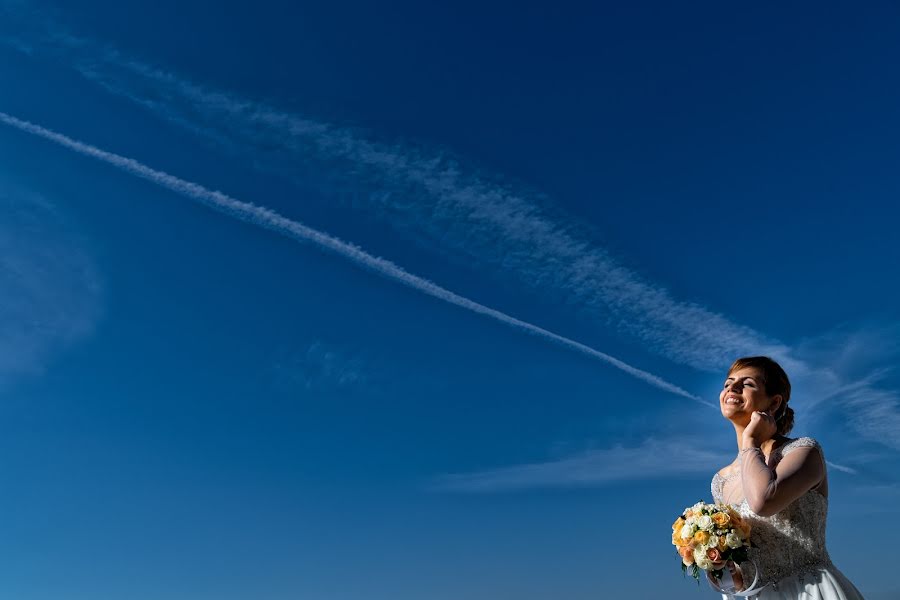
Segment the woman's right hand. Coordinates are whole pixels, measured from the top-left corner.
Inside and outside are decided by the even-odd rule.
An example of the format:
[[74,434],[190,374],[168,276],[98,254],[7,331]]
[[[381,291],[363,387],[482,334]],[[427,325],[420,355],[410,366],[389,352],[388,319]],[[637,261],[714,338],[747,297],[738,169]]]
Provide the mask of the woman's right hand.
[[768,412],[762,411],[753,411],[750,422],[743,431],[741,442],[741,449],[746,448],[753,447],[760,448],[767,441],[774,438],[777,433],[777,424],[774,418]]
[[[727,561],[725,567],[728,569],[734,583],[734,587],[735,591],[742,591],[745,589],[742,572],[739,566],[732,561]],[[721,581],[713,575],[712,571],[707,571],[706,573],[708,580],[714,584],[717,588],[721,588]]]
[[728,568],[734,582],[736,591],[743,591],[745,587],[743,579],[742,571],[739,566],[732,561],[727,561],[726,568]]

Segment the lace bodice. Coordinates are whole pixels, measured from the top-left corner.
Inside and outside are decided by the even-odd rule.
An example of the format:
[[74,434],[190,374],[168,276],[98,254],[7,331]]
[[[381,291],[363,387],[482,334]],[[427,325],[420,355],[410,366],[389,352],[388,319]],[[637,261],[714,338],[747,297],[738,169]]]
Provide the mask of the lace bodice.
[[[801,576],[820,567],[832,566],[825,544],[825,530],[828,500],[818,490],[810,489],[779,512],[769,517],[760,516],[753,512],[745,499],[736,507],[752,526],[751,541],[757,546],[749,550],[749,556],[760,568],[758,588],[768,584],[777,588],[777,582],[785,577],[796,574]],[[815,447],[821,453],[822,449],[814,438],[804,437],[789,442],[773,450],[769,459],[769,468],[774,469],[784,456],[799,447]],[[729,477],[723,477],[716,473],[711,484],[714,501],[723,502],[723,486]],[[750,578],[747,583],[753,579],[752,566],[749,562],[740,566]]]

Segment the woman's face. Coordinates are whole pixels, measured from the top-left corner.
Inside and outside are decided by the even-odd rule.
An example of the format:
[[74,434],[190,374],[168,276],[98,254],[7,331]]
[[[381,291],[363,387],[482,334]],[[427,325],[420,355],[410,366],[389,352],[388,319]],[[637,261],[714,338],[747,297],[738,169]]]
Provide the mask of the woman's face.
[[736,370],[729,374],[724,383],[720,396],[720,408],[723,416],[728,419],[743,424],[749,423],[750,417],[754,411],[765,411],[774,416],[774,412],[780,405],[781,395],[771,397],[766,394],[762,371],[754,366]]

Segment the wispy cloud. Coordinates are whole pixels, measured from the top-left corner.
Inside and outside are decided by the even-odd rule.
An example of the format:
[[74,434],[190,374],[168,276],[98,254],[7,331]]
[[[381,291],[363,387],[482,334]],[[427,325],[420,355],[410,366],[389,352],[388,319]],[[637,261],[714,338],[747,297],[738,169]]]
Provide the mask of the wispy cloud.
[[804,368],[783,344],[697,304],[676,300],[665,287],[650,282],[623,265],[579,232],[579,226],[562,216],[553,216],[541,195],[487,176],[448,153],[370,140],[347,128],[276,110],[272,107],[201,86],[163,71],[108,53],[103,64],[95,63],[80,68],[86,76],[154,111],[159,116],[203,134],[220,144],[224,140],[251,153],[255,163],[302,177],[302,185],[309,185],[311,169],[338,198],[341,190],[353,185],[361,192],[353,196],[363,206],[436,249],[516,277],[521,284],[558,299],[564,298],[571,307],[637,340],[650,351],[701,370],[718,370],[736,356],[759,352],[775,356],[794,372]]
[[843,396],[841,401],[849,407],[848,413],[852,427],[870,439],[878,441],[900,451],[900,397],[896,391],[880,389],[869,386],[863,386],[852,390]]
[[[733,455],[710,450],[699,445],[678,440],[649,438],[639,445],[628,447],[620,445],[603,449],[594,449],[573,453],[555,460],[515,465],[472,472],[441,475],[430,482],[429,488],[435,491],[470,493],[484,493],[507,492],[538,488],[561,488],[596,487],[624,481],[663,480],[695,475],[710,475],[710,465],[727,464],[733,460]],[[827,461],[830,467],[844,473],[858,475],[857,469]]]
[[420,292],[477,314],[483,315],[523,332],[531,334],[597,359],[665,391],[706,404],[704,400],[653,374],[630,365],[610,355],[452,292],[428,280],[408,272],[392,262],[369,254],[359,247],[285,217],[270,209],[235,199],[221,192],[211,190],[200,185],[151,168],[133,159],[109,152],[7,114],[0,111],[0,122],[26,133],[45,139],[82,155],[96,159],[158,185],[231,217],[274,232],[300,242],[309,243],[348,260],[357,265]]
[[384,143],[349,128],[277,109],[272,106],[208,87],[128,57],[112,48],[72,35],[55,26],[40,39],[44,50],[61,56],[89,79],[161,117],[249,160],[259,168],[284,173],[306,188],[314,180],[336,198],[351,191],[355,207],[369,210],[393,227],[449,257],[492,268],[543,294],[558,299],[596,321],[636,340],[650,352],[702,370],[717,371],[737,356],[760,353],[775,357],[796,374],[806,368],[783,343],[695,303],[676,300],[665,287],[649,281],[624,265],[582,233],[583,226],[560,214],[537,192],[488,174],[446,151],[408,144]]
[[71,224],[57,208],[44,198],[0,179],[0,300],[0,388],[20,375],[39,373],[53,354],[83,339],[91,333],[100,315],[102,288],[96,268]]
[[809,391],[805,406],[808,411],[824,411],[831,407],[839,408],[846,423],[864,438],[900,451],[900,394],[889,384],[895,380],[896,370],[892,367],[873,366],[873,358],[881,363],[895,364],[900,352],[900,328],[895,323],[876,326],[868,324],[852,328],[843,325],[821,335],[803,341],[797,346],[811,364],[827,364],[829,369],[811,369],[807,384]]
[[[795,404],[817,419],[814,407],[848,385],[855,385],[871,404],[858,403],[859,414],[889,416],[896,408],[894,393],[880,391],[871,383],[847,384],[860,379],[844,372],[811,344],[790,347],[773,337],[736,322],[705,306],[675,298],[666,287],[647,280],[598,247],[576,222],[557,211],[539,192],[488,174],[446,151],[413,144],[386,143],[352,128],[297,114],[236,94],[212,88],[132,58],[102,43],[72,35],[47,16],[35,20],[45,25],[6,35],[5,41],[23,51],[57,57],[108,91],[120,96],[230,152],[245,158],[258,168],[287,175],[300,186],[319,185],[332,198],[352,198],[354,208],[365,209],[411,239],[451,258],[501,273],[588,316],[592,322],[614,328],[649,351],[700,370],[719,371],[738,355],[767,354],[779,360],[795,381]],[[900,430],[891,419],[871,426],[866,418],[853,417],[848,423],[865,437],[900,449]],[[878,351],[866,346],[870,358]],[[20,17],[31,9],[18,10]]]
[[610,448],[589,450],[557,460],[518,465],[468,473],[444,475],[434,480],[430,487],[437,491],[480,493],[515,491],[533,488],[601,486],[623,481],[673,479],[687,475],[709,474],[709,465],[728,463],[734,457],[704,449],[700,446],[671,440],[648,439],[640,445],[632,447],[616,446]]
[[[776,358],[807,392],[794,401],[809,411],[845,385],[857,385],[856,395],[868,398],[850,424],[866,437],[900,449],[900,422],[889,416],[897,411],[893,393],[880,392],[868,382],[850,383],[835,370],[857,349],[882,356],[868,340],[836,335],[846,343],[840,361],[822,360],[807,345],[798,350],[697,304],[675,299],[664,286],[653,284],[627,268],[579,233],[579,228],[563,216],[551,214],[539,194],[489,178],[446,153],[370,140],[353,130],[278,110],[265,104],[206,87],[107,50],[98,53],[101,58],[79,66],[82,73],[111,91],[140,104],[159,116],[236,151],[246,151],[259,167],[302,176],[305,185],[311,172],[346,186],[349,178],[364,191],[365,206],[430,246],[518,277],[522,283],[566,301],[567,305],[637,340],[643,348],[676,362],[707,371],[720,370],[738,355],[764,354]],[[884,417],[876,424],[867,423],[874,416]]]
[[826,464],[830,467],[844,473],[854,475],[858,474],[858,471],[856,469],[846,466],[834,463],[830,461],[826,461]]
[[299,386],[307,390],[319,389],[327,387],[352,388],[366,384],[368,379],[363,361],[359,357],[351,355],[346,351],[320,341],[315,341],[300,352],[294,352],[276,363],[275,368],[279,380],[292,386]]

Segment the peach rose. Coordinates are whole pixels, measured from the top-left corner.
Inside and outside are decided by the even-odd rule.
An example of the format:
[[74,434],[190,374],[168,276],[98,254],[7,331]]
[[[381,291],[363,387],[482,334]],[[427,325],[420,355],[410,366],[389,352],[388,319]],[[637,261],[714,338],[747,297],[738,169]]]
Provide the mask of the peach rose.
[[716,548],[709,548],[707,551],[707,556],[712,563],[712,568],[717,570],[725,567],[726,561],[721,552]]
[[679,554],[682,558],[683,562],[686,566],[690,566],[694,563],[693,550],[688,546],[683,546],[678,549]]
[[727,536],[725,535],[720,535],[718,539],[718,549],[723,552],[724,552],[727,547]]
[[728,525],[731,520],[730,516],[726,513],[721,512],[717,512],[712,515],[712,519],[716,526],[720,528],[724,528]]
[[710,535],[708,532],[700,530],[695,533],[693,537],[693,541],[698,544],[706,544],[709,540]]

